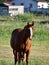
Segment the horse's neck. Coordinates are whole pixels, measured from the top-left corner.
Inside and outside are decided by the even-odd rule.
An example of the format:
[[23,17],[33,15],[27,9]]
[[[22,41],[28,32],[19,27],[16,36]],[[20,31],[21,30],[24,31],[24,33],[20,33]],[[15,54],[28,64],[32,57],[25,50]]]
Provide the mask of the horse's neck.
[[29,35],[24,33],[27,32],[23,29],[22,33],[23,37],[23,41],[25,44],[28,38],[29,40],[28,36]]
[[27,32],[23,29],[19,29],[18,36],[18,42],[20,39],[21,43],[26,43],[27,39],[28,39],[27,34],[24,33]]

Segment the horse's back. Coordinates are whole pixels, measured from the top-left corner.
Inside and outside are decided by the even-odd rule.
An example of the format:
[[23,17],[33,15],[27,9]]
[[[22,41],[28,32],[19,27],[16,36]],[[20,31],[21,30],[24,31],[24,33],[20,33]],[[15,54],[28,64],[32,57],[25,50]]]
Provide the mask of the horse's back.
[[16,49],[17,38],[18,34],[22,29],[20,28],[13,30],[11,37],[10,44],[13,49]]

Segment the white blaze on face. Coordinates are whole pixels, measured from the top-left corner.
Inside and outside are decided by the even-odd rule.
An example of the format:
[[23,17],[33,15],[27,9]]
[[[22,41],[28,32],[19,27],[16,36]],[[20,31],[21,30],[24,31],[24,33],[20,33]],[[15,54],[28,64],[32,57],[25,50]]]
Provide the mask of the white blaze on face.
[[30,26],[29,30],[30,28],[30,39],[32,39],[33,31],[32,33],[32,28]]

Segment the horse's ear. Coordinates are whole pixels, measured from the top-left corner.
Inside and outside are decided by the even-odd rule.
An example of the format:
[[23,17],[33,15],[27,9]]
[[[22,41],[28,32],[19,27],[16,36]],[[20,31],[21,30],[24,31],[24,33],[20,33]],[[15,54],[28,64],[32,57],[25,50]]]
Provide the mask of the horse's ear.
[[34,25],[34,21],[32,21],[32,25]]
[[29,22],[27,22],[27,25],[29,25]]

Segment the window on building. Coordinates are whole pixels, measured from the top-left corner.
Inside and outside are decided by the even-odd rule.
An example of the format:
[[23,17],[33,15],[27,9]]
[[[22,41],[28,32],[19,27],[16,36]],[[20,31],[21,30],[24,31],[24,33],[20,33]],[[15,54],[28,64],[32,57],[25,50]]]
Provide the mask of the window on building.
[[44,4],[42,4],[42,9],[44,6]]
[[17,8],[12,8],[8,10],[12,11],[17,11],[19,9]]
[[24,5],[24,3],[21,3],[21,5]]
[[40,6],[37,7],[40,8]]
[[29,4],[30,9],[32,6],[32,4]]
[[12,5],[15,5],[15,3],[12,3]]
[[49,7],[49,2],[48,4],[48,9]]

